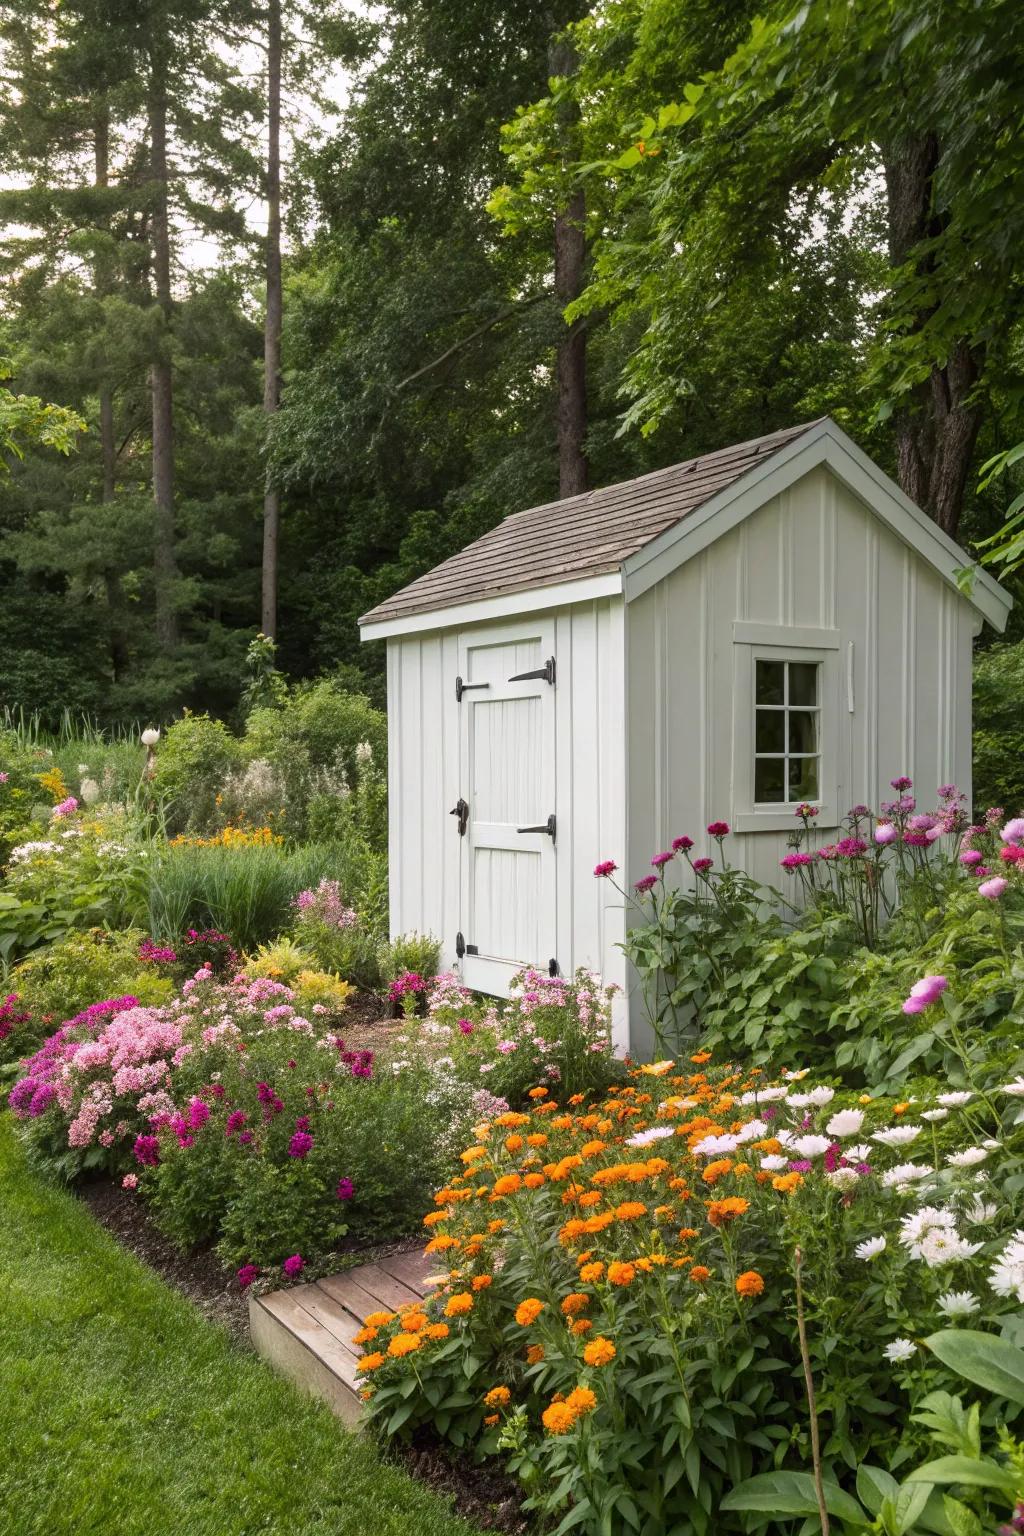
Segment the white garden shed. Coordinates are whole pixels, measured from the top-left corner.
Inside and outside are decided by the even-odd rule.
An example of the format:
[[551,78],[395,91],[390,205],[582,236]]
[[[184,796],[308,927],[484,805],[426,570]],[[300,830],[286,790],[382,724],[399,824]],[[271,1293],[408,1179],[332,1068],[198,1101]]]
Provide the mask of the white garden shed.
[[[976,570],[969,597],[956,584],[968,557],[827,417],[622,483],[517,513],[361,618],[363,640],[387,639],[391,930],[431,932],[443,941],[443,962],[475,989],[500,995],[524,963],[567,975],[585,964],[626,988],[622,898],[592,871],[597,860],[613,859],[630,883],[650,871],[650,857],[683,833],[708,853],[707,822],[726,819],[734,830],[733,861],[774,884],[798,801],[817,802],[819,830],[835,827],[852,803],[878,804],[895,774],[910,773],[925,797],[946,781],[970,791],[971,644],[985,620],[1003,630],[1012,600],[989,575]],[[618,1044],[629,1044],[629,1005],[617,1017]],[[645,1044],[635,1006],[633,1047]]]

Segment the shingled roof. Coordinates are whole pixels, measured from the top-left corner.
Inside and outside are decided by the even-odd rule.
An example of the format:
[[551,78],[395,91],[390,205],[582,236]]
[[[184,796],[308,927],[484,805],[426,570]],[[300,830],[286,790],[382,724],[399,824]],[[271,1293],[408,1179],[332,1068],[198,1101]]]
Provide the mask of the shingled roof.
[[805,432],[818,423],[813,422],[780,431],[620,483],[511,514],[495,528],[394,594],[362,617],[360,624],[375,624],[508,593],[561,583],[617,570],[625,560]]

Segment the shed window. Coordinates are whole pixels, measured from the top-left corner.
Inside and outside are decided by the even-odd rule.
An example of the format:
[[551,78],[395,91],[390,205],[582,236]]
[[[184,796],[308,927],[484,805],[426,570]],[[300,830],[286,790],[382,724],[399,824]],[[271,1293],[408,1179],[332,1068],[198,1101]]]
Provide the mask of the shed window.
[[757,658],[755,662],[754,798],[756,805],[795,804],[805,800],[814,802],[820,798],[821,774],[821,707],[820,662]]

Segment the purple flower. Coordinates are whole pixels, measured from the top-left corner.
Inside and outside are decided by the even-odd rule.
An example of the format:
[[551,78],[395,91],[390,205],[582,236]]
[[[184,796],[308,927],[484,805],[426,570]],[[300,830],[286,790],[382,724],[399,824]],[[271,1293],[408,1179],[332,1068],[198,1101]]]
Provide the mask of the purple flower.
[[143,1166],[156,1166],[159,1162],[159,1144],[157,1136],[147,1135],[139,1135],[136,1139],[133,1150],[137,1162]]
[[593,872],[596,878],[606,878],[612,875],[616,871],[617,867],[616,863],[612,860],[605,860],[596,865]]
[[355,1193],[355,1187],[353,1182],[350,1178],[342,1176],[338,1182],[336,1189],[336,1198],[343,1202],[352,1199]]
[[295,1122],[295,1129],[298,1131],[309,1131],[310,1127],[310,1118],[306,1114],[297,1118]]
[[858,820],[871,815],[871,812],[868,806],[861,804],[857,804],[850,808],[848,815],[852,820]]
[[78,800],[73,796],[69,796],[63,801],[53,807],[51,814],[52,819],[65,819],[73,815],[78,810]]
[[812,1160],[802,1159],[789,1161],[789,1168],[791,1172],[806,1173],[812,1171],[814,1166]]
[[261,1272],[259,1266],[248,1262],[237,1271],[237,1278],[240,1288],[243,1290],[247,1289],[259,1276]]
[[37,1118],[43,1114],[56,1097],[56,1087],[53,1083],[47,1082],[37,1087],[28,1106],[28,1114],[30,1118]]
[[641,894],[648,893],[657,883],[657,877],[653,875],[648,875],[635,882],[634,886],[634,890]]
[[285,1274],[290,1278],[294,1278],[302,1272],[304,1268],[304,1261],[299,1253],[297,1253],[285,1259],[282,1267]]
[[306,1131],[296,1131],[291,1137],[288,1148],[288,1156],[295,1159],[304,1159],[310,1152],[314,1145],[314,1137]]
[[253,1134],[250,1130],[245,1130],[238,1137],[239,1144],[244,1145],[249,1145],[253,1140]]

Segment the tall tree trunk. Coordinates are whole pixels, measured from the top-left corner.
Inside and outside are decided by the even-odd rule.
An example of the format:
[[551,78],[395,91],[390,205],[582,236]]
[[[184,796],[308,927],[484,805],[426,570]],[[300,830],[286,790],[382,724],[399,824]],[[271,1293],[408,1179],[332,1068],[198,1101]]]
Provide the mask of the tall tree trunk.
[[[583,321],[577,320],[565,326],[556,348],[557,407],[556,412],[559,497],[575,496],[588,488],[588,466],[585,449],[587,422],[586,371],[586,330]],[[554,290],[561,312],[583,292],[586,254],[585,225],[585,197],[582,187],[577,187],[571,194],[565,207],[557,212],[554,225]],[[565,78],[576,70],[578,61],[575,51],[564,35],[554,38],[549,50],[549,74]],[[560,125],[563,159],[567,164],[576,158],[575,111],[565,110]]]
[[[101,459],[101,500],[106,506],[116,499],[116,470],[117,458],[113,392],[104,371],[98,388]],[[124,598],[121,580],[116,570],[109,569],[103,573],[108,611],[110,660],[114,682],[119,681],[127,670],[129,654],[124,622]],[[101,101],[94,122],[94,138],[95,188],[102,194],[109,187],[109,110],[105,101]],[[101,299],[111,291],[109,254],[103,250],[96,258],[94,274],[95,291]],[[99,219],[100,233],[110,235],[110,221],[102,210]]]
[[153,38],[150,43],[148,105],[150,156],[151,207],[150,216],[152,276],[156,301],[162,316],[160,344],[149,368],[152,409],[152,471],[154,506],[154,536],[155,610],[157,639],[163,649],[173,649],[177,643],[177,622],[173,598],[177,572],[174,543],[175,535],[173,413],[173,384],[170,351],[170,331],[172,304],[167,139],[167,61],[163,38]]
[[[281,357],[282,303],[280,149],[282,36],[280,0],[269,0],[267,32],[268,77],[267,230],[264,406],[268,429],[279,407]],[[278,551],[280,520],[280,494],[268,471],[264,494],[261,627],[263,633],[273,640],[277,634]]]
[[[934,365],[927,380],[918,385],[896,416],[897,474],[901,488],[953,538],[957,535],[967,477],[981,421],[981,408],[970,397],[980,372],[981,356],[964,341],[955,343],[942,367]],[[888,238],[890,266],[903,267],[915,246],[940,232],[941,225],[933,207],[933,185],[940,158],[940,146],[934,134],[886,145],[884,163],[888,202]],[[922,273],[928,270],[929,257],[920,262]],[[922,314],[918,323],[923,324],[929,316]]]

